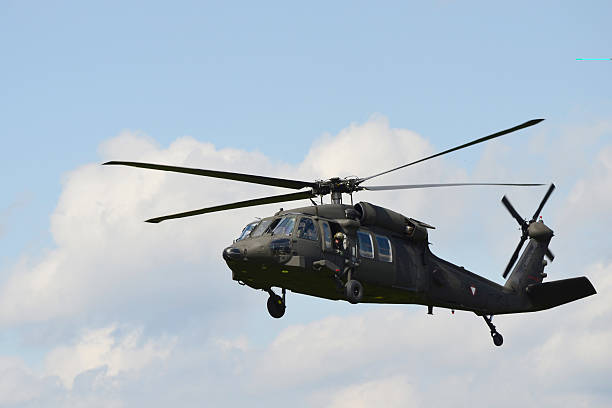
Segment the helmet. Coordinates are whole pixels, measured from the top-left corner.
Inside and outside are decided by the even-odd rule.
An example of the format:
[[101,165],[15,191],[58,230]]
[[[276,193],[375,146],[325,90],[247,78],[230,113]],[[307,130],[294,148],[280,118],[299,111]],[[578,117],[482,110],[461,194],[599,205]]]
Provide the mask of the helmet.
[[345,236],[342,232],[338,232],[334,235],[334,239],[341,240],[343,240]]

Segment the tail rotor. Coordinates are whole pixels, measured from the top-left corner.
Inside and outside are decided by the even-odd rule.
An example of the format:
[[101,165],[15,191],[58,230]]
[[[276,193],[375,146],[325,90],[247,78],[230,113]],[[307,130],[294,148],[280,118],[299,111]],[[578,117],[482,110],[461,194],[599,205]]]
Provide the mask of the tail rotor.
[[[502,202],[511,215],[517,220],[522,232],[520,240],[518,245],[511,257],[509,262],[503,274],[505,279],[514,265],[523,246],[529,235],[529,226],[536,221],[543,207],[556,187],[552,183],[549,188],[533,216],[531,220],[527,221],[519,215],[505,195],[502,199]],[[554,257],[553,253],[548,248],[545,255],[552,261]]]

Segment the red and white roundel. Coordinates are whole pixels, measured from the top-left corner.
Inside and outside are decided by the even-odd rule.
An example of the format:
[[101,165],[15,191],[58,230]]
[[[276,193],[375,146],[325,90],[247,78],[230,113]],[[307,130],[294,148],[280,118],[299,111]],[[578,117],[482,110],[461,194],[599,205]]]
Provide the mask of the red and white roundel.
[[470,290],[473,296],[477,295],[476,294],[476,290],[477,291],[475,286],[471,285],[473,286],[470,286]]

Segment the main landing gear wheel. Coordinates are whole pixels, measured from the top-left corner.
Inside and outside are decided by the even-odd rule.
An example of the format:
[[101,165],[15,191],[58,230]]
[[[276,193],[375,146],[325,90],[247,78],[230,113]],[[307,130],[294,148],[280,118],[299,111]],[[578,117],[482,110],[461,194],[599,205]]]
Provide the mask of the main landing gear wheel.
[[483,317],[490,330],[494,345],[500,347],[503,343],[503,336],[498,332],[497,331],[495,327],[492,323],[492,315],[490,316],[483,315]]
[[269,293],[270,295],[267,301],[267,308],[269,313],[272,317],[277,319],[282,317],[284,315],[286,307],[285,302],[285,291],[283,288],[283,297],[276,295],[270,288]]
[[362,299],[363,295],[363,287],[359,281],[355,280],[349,280],[345,286],[347,299],[350,303],[355,304],[359,303]]

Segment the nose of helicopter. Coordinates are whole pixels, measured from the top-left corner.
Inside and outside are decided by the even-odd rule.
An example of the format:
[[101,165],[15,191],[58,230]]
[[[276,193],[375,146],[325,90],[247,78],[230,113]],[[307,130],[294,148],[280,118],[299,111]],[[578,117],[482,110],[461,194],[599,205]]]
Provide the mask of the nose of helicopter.
[[227,261],[234,260],[238,260],[242,258],[242,254],[240,249],[233,246],[232,246],[225,248],[222,253],[222,255],[223,259]]
[[272,254],[270,248],[262,242],[257,242],[253,239],[251,242],[245,243],[235,244],[224,249],[222,255],[224,260],[228,261],[247,260],[269,260]]

